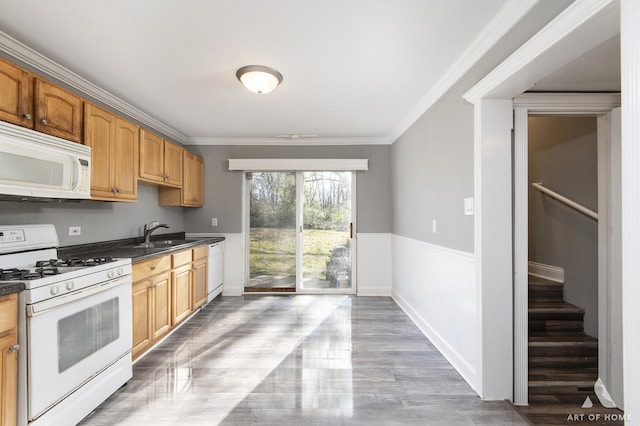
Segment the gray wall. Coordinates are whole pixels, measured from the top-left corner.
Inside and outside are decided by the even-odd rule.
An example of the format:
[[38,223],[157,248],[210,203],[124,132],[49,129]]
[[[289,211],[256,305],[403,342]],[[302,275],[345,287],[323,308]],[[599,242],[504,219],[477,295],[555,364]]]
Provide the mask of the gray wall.
[[[473,197],[474,187],[473,141],[474,137],[474,122],[473,107],[461,97],[497,65],[567,6],[572,1],[542,1],[515,27],[517,28],[495,46],[392,145],[393,233],[437,245],[469,252],[474,252],[473,217],[463,215],[463,198]],[[432,220],[437,220],[437,233],[432,232]]]
[[[181,207],[159,207],[157,200],[157,189],[149,186],[138,185],[138,201],[134,203],[85,201],[79,202],[53,203],[29,202],[14,202],[0,201],[0,224],[7,225],[51,223],[55,225],[61,246],[80,244],[133,237],[142,235],[142,225],[154,219],[171,226],[166,232],[184,232],[183,212]],[[82,226],[82,235],[75,237],[68,237],[68,230],[69,226]]]
[[[242,171],[228,171],[228,158],[369,158],[369,171],[357,172],[357,203],[358,233],[391,233],[391,196],[390,145],[326,146],[224,146],[189,146],[188,149],[203,156],[205,161],[205,206],[201,209],[185,209],[184,215],[186,232],[238,233],[242,231],[242,186],[244,182]],[[210,220],[214,217],[218,218],[218,227],[212,227]]]
[[[530,187],[529,192],[529,260],[565,268],[565,300],[585,309],[585,332],[597,338],[598,322],[598,225],[596,221],[558,202]],[[529,182],[542,182],[546,186],[593,210],[598,211],[597,140],[597,122],[595,117],[529,117]]]

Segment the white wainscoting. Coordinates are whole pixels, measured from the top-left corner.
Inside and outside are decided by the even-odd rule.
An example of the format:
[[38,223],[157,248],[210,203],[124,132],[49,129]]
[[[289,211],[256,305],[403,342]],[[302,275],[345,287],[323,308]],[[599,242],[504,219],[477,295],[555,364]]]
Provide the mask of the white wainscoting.
[[245,273],[245,246],[244,233],[187,233],[186,238],[193,238],[225,237],[225,245],[223,263],[224,261],[223,281],[224,279],[223,290],[223,296],[239,296],[243,294],[244,277]]
[[438,246],[394,234],[391,239],[392,255],[392,297],[475,391],[479,391],[478,374],[478,349],[475,272],[475,254]]
[[357,233],[357,296],[391,296],[391,282],[392,278],[391,269],[391,234],[387,233]]

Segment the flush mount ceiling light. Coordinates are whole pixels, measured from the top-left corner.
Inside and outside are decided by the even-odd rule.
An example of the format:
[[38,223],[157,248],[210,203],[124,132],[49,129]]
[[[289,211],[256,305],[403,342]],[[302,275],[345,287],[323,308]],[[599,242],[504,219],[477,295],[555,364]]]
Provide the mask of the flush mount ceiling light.
[[249,66],[244,66],[237,70],[236,75],[238,79],[246,88],[255,93],[260,94],[265,94],[270,92],[278,86],[282,82],[283,78],[282,74],[276,70],[267,66],[257,65],[247,65]]

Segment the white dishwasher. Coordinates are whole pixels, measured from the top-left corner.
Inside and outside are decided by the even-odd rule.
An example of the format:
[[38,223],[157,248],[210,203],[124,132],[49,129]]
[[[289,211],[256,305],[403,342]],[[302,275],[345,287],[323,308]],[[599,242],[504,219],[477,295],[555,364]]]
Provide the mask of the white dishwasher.
[[208,259],[208,280],[207,289],[208,293],[207,302],[209,302],[222,292],[223,288],[223,261],[224,241],[209,244]]

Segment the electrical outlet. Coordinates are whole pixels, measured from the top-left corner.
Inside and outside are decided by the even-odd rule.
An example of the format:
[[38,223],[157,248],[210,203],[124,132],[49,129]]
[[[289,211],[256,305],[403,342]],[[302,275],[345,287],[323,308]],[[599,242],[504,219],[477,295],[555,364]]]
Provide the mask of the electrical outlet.
[[437,231],[437,221],[434,219],[432,222],[432,233],[436,233]]
[[218,219],[216,218],[212,218],[211,221],[211,225],[214,227],[218,225]]
[[68,230],[68,235],[71,236],[80,236],[81,234],[81,227],[79,226],[75,226],[77,227],[69,227]]

